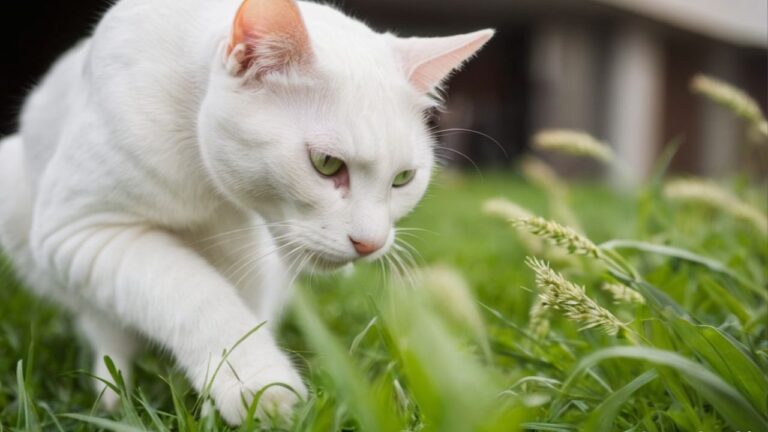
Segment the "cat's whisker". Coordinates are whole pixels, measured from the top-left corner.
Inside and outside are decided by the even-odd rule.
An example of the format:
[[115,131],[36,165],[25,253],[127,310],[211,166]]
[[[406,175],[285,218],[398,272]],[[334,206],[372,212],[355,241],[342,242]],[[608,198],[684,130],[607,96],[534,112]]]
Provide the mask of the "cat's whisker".
[[406,287],[412,289],[416,288],[416,280],[414,268],[407,263],[400,254],[396,254],[398,260],[400,261],[407,280],[407,284]]
[[446,168],[450,166],[452,161],[447,158],[441,156],[435,155],[435,165],[441,168]]
[[[288,224],[275,225],[267,224],[263,224],[261,225],[253,226],[234,230],[214,235],[205,239],[193,242],[192,244],[196,246],[202,246],[203,243],[215,240],[215,242],[201,249],[201,252],[205,252],[218,246],[228,243],[233,240],[229,239],[229,237],[239,233],[240,236],[236,238],[239,239],[243,236],[259,231],[264,228],[267,228],[271,226],[290,227],[294,225]],[[277,241],[289,235],[290,234],[285,234],[273,238],[273,240]]]
[[420,240],[421,238],[415,234],[411,233],[398,233],[398,236],[405,236],[413,238],[418,239]]
[[[230,274],[234,267],[240,265],[244,261],[248,261],[252,260],[254,255],[263,252],[258,248],[256,243],[247,243],[239,248],[236,252],[238,254],[242,251],[249,248],[253,248],[253,250],[246,254],[242,257],[230,265],[230,267],[225,270],[225,274]],[[258,262],[263,258],[265,258],[281,250],[282,249],[295,243],[297,241],[293,241],[281,246],[276,247],[272,247],[267,253],[260,257],[255,259],[254,262]],[[240,271],[242,267],[238,267],[238,269],[232,273],[232,277]]]
[[294,285],[301,272],[303,268],[306,264],[308,259],[312,257],[312,253],[304,251],[301,256],[302,257],[299,265],[295,268],[293,276],[288,285],[290,287]]
[[[254,259],[252,258],[255,253],[251,253],[243,264],[239,267],[237,271],[233,272],[231,276],[233,278],[242,271],[243,273],[237,280],[234,286],[239,286],[253,271],[253,270],[258,268],[258,264],[263,260],[284,249],[297,244],[301,242],[299,240],[295,240],[279,247],[274,248],[268,252]],[[301,245],[295,246],[294,250],[300,249]],[[238,260],[239,263],[242,260]]]
[[[257,267],[257,261],[249,264],[248,269],[244,275],[239,279],[235,285],[238,286],[245,278],[249,276],[252,271],[257,270],[256,276],[260,276],[264,268]],[[299,252],[304,248],[300,245],[296,246],[282,258],[287,261],[294,255]],[[290,275],[292,271],[292,266],[296,263],[293,261],[289,261],[292,263],[288,266],[287,273]]]
[[471,158],[465,154],[457,150],[447,147],[441,147],[435,149],[436,155],[438,151],[447,151],[458,155],[462,157],[471,163],[478,173],[482,176],[482,172],[478,164]]
[[312,258],[312,266],[308,280],[308,287],[311,291],[314,278],[316,271],[316,267],[314,261],[316,258],[316,254],[313,252],[311,252]]
[[386,276],[385,283],[391,282],[390,281],[390,280],[394,281],[398,275],[390,256],[390,254],[388,253],[382,257],[386,264],[386,267],[388,271],[387,278]]
[[[297,246],[284,256],[282,260],[289,262],[289,264],[286,269],[286,275],[293,275],[295,271],[297,276],[300,272],[298,268],[294,269],[294,267],[306,252],[302,246]],[[295,280],[295,274],[292,279]],[[292,283],[287,286],[292,286]]]
[[386,286],[386,272],[384,260],[381,258],[377,260],[379,264],[382,286]]
[[[234,266],[238,264],[241,260],[248,259],[253,251],[248,249],[256,249],[254,242],[246,242],[230,252],[230,255],[237,255],[240,257],[234,262],[229,263],[229,267],[221,272],[221,273],[227,276]],[[210,261],[213,266],[218,268],[226,263],[227,255],[221,256],[217,254],[206,253],[210,248],[202,250],[199,253],[204,256]]]
[[203,238],[195,241],[195,244],[199,243],[203,243],[217,238],[243,232],[257,230],[265,227],[278,226],[291,225],[288,220],[285,221],[254,224],[249,224],[248,226],[244,227],[237,228],[232,230],[214,234],[208,237]]
[[[235,249],[234,254],[238,255],[249,249],[252,249],[252,251],[245,252],[246,254],[230,265],[224,272],[226,274],[230,274],[234,267],[239,265],[244,261],[250,260],[256,253],[261,252],[258,241],[252,241],[244,244]],[[265,258],[295,243],[295,241],[291,241],[283,245],[275,245],[270,248],[270,252],[262,257]],[[289,234],[274,239],[276,242],[284,238],[290,238]],[[237,271],[233,273],[233,275],[237,274]],[[260,257],[257,261],[261,260]]]
[[294,269],[297,265],[299,261],[303,256],[306,252],[298,247],[297,249],[292,250],[290,254],[286,257],[286,261],[289,263],[286,269],[286,273],[290,278],[287,287],[292,287],[292,282],[295,278],[295,276],[298,272]]
[[509,156],[506,150],[503,146],[498,140],[491,136],[485,133],[476,130],[463,128],[449,128],[432,132],[435,136],[444,136],[448,134],[469,133],[478,135],[489,140],[497,146],[508,160]]
[[401,267],[404,274],[410,279],[410,274],[409,269],[413,267],[404,257],[401,253],[402,251],[398,249],[397,249],[393,252],[393,256],[399,263],[400,267]]
[[425,262],[423,256],[419,253],[417,249],[404,240],[400,239],[397,239],[396,248],[403,258],[407,263],[412,273],[416,271],[420,266],[420,264]]
[[405,274],[404,269],[400,267],[400,262],[396,259],[396,255],[392,252],[391,252],[386,255],[387,260],[390,265],[391,272],[394,280],[396,276],[396,284],[399,286],[406,286]]
[[402,237],[407,237],[412,238],[417,240],[421,240],[422,238],[417,234],[410,232],[405,231],[407,232],[397,232],[395,237],[395,241],[398,241],[402,243],[407,243],[407,241]]
[[[219,234],[212,236],[205,240],[199,240],[192,243],[192,246],[200,246],[207,245],[202,250],[207,250],[214,247],[229,243],[229,242],[238,240],[244,236],[248,236],[254,234],[263,234],[271,236],[272,234],[268,232],[264,233],[262,230],[269,227],[259,226],[254,227],[243,228],[224,233]],[[286,227],[291,227],[291,225],[283,225]],[[286,233],[280,236],[288,235]]]
[[[413,238],[413,239],[421,241],[422,237],[415,233],[411,232],[402,232],[398,231],[396,234],[398,238],[406,237]],[[430,232],[429,233],[431,234],[438,235],[438,233]]]
[[415,247],[402,237],[406,236],[411,237],[416,239],[420,239],[420,237],[410,232],[403,232],[397,231],[394,244],[395,249],[402,251],[402,253],[406,255],[413,267],[418,267],[418,264],[424,263],[425,261],[423,257],[416,247]]
[[[403,257],[412,268],[419,268],[418,263],[416,258],[412,252],[401,244],[395,244],[394,246],[397,251],[401,253]],[[423,259],[419,253],[418,257],[423,263]],[[419,252],[414,252],[417,254]]]
[[407,288],[414,288],[416,284],[413,275],[413,273],[400,255],[397,250],[394,250],[392,256],[398,267],[402,272],[403,278]]
[[418,227],[396,227],[395,230],[399,232],[417,231],[421,232],[436,233],[433,231]]
[[395,229],[396,237],[395,235],[396,240],[400,240],[405,243],[412,248],[414,247],[407,242],[401,238],[405,236],[418,240],[423,240],[417,233],[423,233],[437,236],[441,236],[438,232],[422,228],[412,227],[404,227]]
[[404,239],[400,238],[397,238],[395,243],[400,246],[406,248],[408,251],[413,253],[421,257],[421,255],[417,248],[412,245]]

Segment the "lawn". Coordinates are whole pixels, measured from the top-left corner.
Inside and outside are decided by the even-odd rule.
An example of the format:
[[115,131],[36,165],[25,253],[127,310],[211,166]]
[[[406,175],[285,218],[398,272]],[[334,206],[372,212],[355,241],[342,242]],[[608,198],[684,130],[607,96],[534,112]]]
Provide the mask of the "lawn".
[[[381,264],[363,264],[335,275],[313,275],[301,281],[300,294],[281,328],[281,343],[293,352],[313,392],[310,400],[298,408],[292,425],[245,424],[240,430],[423,430],[427,431],[512,430],[768,430],[768,337],[766,333],[766,237],[745,220],[707,203],[690,203],[663,196],[660,182],[631,193],[619,193],[598,184],[552,185],[532,177],[532,183],[509,173],[458,173],[447,171],[440,174],[419,209],[400,224],[414,256],[401,258],[427,270],[399,271],[396,261],[383,273]],[[24,292],[4,265],[0,288],[0,430],[228,430],[224,423],[192,392],[166,355],[152,349],[140,359],[135,387],[115,415],[96,410],[90,375],[90,355],[66,314]],[[583,234],[600,247],[572,247],[587,238],[541,219],[521,217],[515,225],[483,210],[485,201],[501,196],[543,217],[581,227]],[[734,192],[764,209],[764,198],[742,180],[730,183]],[[600,244],[613,239],[635,239],[644,243]],[[538,298],[548,292],[552,297],[531,311]],[[542,261],[525,260],[533,254]]]

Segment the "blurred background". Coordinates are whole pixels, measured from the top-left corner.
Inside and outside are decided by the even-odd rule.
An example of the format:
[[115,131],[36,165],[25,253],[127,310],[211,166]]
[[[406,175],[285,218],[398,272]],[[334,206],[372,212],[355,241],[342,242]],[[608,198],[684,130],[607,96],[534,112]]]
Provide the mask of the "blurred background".
[[[734,116],[688,91],[691,78],[700,71],[737,85],[756,98],[764,112],[768,103],[768,1],[764,0],[339,0],[331,2],[379,30],[391,30],[403,35],[445,35],[494,26],[499,33],[481,55],[451,81],[446,111],[439,116],[438,128],[451,130],[440,135],[454,166],[511,167],[528,146],[532,133],[545,128],[580,129],[608,142],[619,156],[622,181],[633,183],[644,179],[666,143],[676,140],[681,144],[672,166],[673,171],[700,175],[719,176],[749,169],[750,152],[720,143],[745,142],[744,129]],[[48,0],[44,2],[5,2],[0,29],[6,42],[0,70],[0,135],[15,131],[17,113],[24,96],[60,53],[89,33],[112,1],[98,0]],[[553,160],[562,172],[585,176],[605,176],[598,166],[570,165],[567,161]],[[493,137],[498,145],[482,135]],[[473,130],[483,134],[458,131]]]

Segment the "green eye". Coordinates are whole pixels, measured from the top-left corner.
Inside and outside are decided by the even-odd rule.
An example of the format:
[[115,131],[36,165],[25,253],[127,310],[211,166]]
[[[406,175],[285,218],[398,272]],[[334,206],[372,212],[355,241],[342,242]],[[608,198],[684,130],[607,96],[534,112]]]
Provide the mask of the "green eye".
[[416,170],[407,170],[403,171],[396,176],[393,182],[393,187],[402,187],[410,183],[414,178],[416,174]]
[[342,160],[324,153],[316,151],[310,151],[310,159],[317,172],[324,176],[330,177],[338,174],[344,166],[344,162]]

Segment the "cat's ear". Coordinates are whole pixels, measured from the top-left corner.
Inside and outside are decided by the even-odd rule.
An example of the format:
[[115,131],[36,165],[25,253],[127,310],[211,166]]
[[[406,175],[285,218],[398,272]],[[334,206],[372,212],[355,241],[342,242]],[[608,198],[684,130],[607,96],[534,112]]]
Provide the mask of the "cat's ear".
[[429,93],[441,84],[454,71],[459,68],[492,38],[495,32],[491,28],[471,33],[447,37],[394,39],[395,50],[401,61],[411,84],[420,92]]
[[283,71],[292,67],[305,67],[312,62],[313,55],[308,34],[296,0],[244,0],[238,11],[233,24],[232,32],[227,50],[227,67],[234,74],[258,77],[270,72]]

